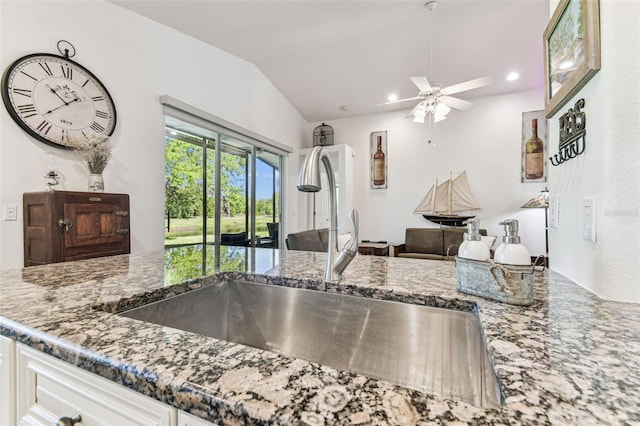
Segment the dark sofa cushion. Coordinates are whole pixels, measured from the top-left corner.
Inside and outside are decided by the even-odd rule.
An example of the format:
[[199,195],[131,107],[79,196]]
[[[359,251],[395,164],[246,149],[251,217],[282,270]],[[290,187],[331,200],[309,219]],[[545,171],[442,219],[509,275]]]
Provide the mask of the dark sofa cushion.
[[320,252],[327,251],[328,229],[324,228],[325,229],[315,229],[288,234],[286,242],[288,249],[293,250],[313,251]]
[[441,228],[407,228],[405,232],[405,252],[412,253],[438,254],[442,255],[444,250],[443,234]]
[[238,233],[221,233],[221,239],[220,237],[221,244],[228,245],[237,245],[244,244],[248,245],[248,239],[247,232],[240,232]]

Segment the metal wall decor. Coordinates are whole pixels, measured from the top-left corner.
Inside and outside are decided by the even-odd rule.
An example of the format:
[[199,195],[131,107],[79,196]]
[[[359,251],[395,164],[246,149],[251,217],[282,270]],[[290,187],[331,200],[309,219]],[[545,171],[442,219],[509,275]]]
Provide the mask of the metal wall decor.
[[585,99],[579,99],[575,104],[573,108],[571,108],[559,118],[559,152],[549,159],[553,166],[557,166],[567,161],[580,155],[584,152],[586,144],[585,140],[586,130],[586,116],[585,112],[581,110],[585,105]]
[[321,125],[316,127],[313,132],[313,146],[326,146],[334,144],[334,132],[332,127],[323,123]]

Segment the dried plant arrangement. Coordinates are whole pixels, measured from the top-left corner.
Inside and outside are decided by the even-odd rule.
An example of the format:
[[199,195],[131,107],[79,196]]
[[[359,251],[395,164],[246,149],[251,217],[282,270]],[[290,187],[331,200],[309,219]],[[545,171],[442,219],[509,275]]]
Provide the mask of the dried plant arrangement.
[[105,136],[91,135],[87,139],[81,140],[74,140],[70,142],[68,146],[76,152],[85,166],[91,174],[102,174],[112,156],[112,146],[110,143],[109,138]]

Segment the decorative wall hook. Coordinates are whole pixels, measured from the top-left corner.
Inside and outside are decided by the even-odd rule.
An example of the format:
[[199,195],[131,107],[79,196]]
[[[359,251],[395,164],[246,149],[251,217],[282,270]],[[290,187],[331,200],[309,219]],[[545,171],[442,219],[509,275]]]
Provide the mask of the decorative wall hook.
[[54,191],[53,187],[59,184],[59,179],[60,177],[55,170],[50,170],[44,177],[44,178],[49,180],[46,182],[47,186],[47,191]]
[[567,161],[580,155],[584,152],[586,145],[586,114],[581,110],[585,105],[585,99],[579,99],[575,104],[573,108],[571,108],[559,118],[560,127],[559,134],[559,152],[549,159],[553,166],[557,166]]

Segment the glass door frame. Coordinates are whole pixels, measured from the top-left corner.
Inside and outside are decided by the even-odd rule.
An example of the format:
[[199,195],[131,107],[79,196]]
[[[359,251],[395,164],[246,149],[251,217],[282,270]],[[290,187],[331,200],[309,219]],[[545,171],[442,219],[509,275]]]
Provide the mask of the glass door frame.
[[[165,125],[165,131],[171,129],[187,136],[183,138],[175,138],[183,142],[202,148],[202,214],[203,220],[201,245],[215,245],[218,249],[221,245],[222,191],[222,161],[223,145],[238,148],[221,141],[223,136],[229,139],[236,140],[235,135],[228,135],[222,132],[214,131],[212,136],[197,135]],[[245,140],[238,141],[250,145],[251,150],[237,148],[246,152],[245,159],[245,225],[249,239],[248,247],[255,248],[257,243],[256,216],[257,206],[256,202],[257,174],[256,164],[258,149],[255,145]],[[283,168],[286,156],[267,149],[266,151],[279,157],[278,167],[273,166],[272,186],[272,218],[282,225],[282,218],[284,195],[282,182]],[[214,160],[214,217],[209,217],[208,197],[209,180],[208,159],[211,154],[213,148]],[[214,219],[214,237],[212,242],[208,240],[208,230],[207,223],[210,219]],[[280,185],[276,188],[276,170],[278,170]],[[282,239],[278,237],[278,248],[282,247]]]

